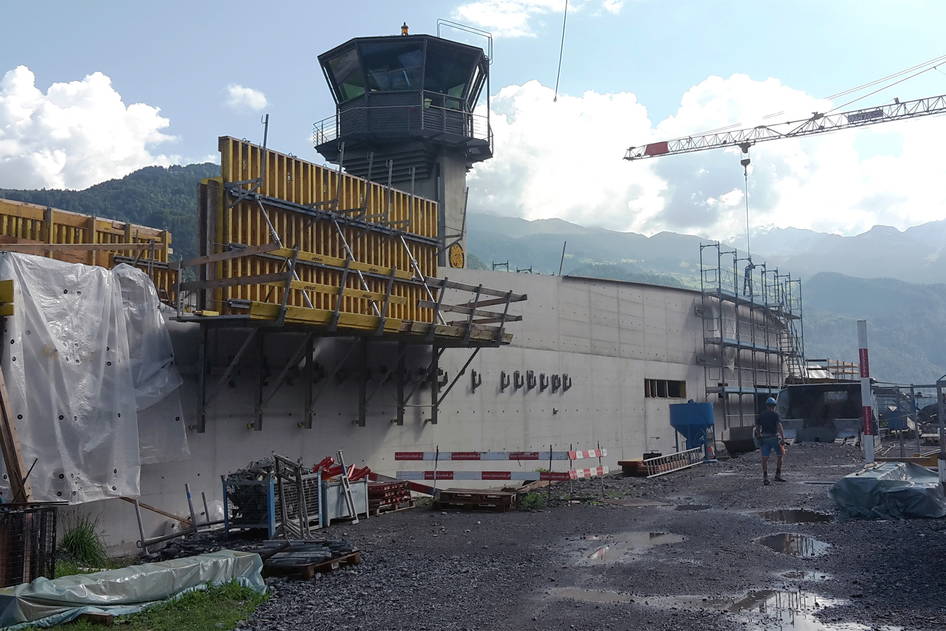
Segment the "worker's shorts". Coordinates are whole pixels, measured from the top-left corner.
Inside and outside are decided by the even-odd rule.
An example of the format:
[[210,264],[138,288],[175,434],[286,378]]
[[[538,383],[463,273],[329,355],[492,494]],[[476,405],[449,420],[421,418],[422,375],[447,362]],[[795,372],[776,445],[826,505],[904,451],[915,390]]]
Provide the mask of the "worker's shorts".
[[782,455],[782,449],[780,444],[780,440],[778,436],[772,437],[762,437],[760,448],[762,457],[768,457],[773,450],[778,455]]

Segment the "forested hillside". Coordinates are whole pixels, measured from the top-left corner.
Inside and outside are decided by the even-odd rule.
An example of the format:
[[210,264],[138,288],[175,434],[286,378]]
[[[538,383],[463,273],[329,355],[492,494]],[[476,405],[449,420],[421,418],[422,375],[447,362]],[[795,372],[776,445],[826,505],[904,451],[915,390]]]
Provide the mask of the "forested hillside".
[[106,181],[83,190],[57,190],[53,189],[31,190],[0,189],[0,198],[4,198],[45,205],[66,210],[116,219],[171,231],[175,256],[185,258],[195,256],[197,249],[197,186],[200,180],[219,175],[219,166],[212,163],[203,163],[184,166],[158,167],[147,167],[134,172],[123,178]]

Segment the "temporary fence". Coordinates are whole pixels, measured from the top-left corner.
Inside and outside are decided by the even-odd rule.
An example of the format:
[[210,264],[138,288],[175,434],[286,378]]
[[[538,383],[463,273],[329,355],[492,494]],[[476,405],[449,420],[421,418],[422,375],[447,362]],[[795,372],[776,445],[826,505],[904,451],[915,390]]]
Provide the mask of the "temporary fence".
[[[413,451],[395,452],[394,459],[398,461],[432,461],[436,464],[442,461],[548,461],[550,465],[554,461],[569,461],[568,470],[559,472],[534,470],[530,471],[494,470],[477,471],[471,470],[442,470],[438,467],[432,470],[404,470],[395,472],[398,480],[433,480],[524,481],[563,481],[605,476],[609,470],[601,461],[607,454],[606,450],[599,448],[587,450],[555,450],[551,448],[547,451],[438,451]],[[598,458],[599,463],[596,467],[576,469],[572,467],[574,460]]]
[[57,519],[57,505],[49,503],[37,503],[35,504],[0,504],[0,587],[28,583],[38,577],[54,578]]

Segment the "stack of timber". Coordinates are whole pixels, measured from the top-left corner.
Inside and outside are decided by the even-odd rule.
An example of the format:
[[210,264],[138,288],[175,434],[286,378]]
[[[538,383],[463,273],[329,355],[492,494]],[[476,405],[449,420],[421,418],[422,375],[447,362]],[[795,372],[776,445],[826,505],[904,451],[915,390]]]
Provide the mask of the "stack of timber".
[[167,303],[173,301],[177,274],[169,265],[172,238],[169,231],[17,201],[0,199],[0,251],[11,251],[37,255],[72,263],[81,263],[109,268],[123,262],[133,265],[146,272],[154,283],[160,298]]
[[[522,318],[509,312],[509,304],[527,298],[512,292],[464,285],[436,277],[439,240],[438,208],[436,202],[230,137],[220,137],[221,177],[203,181],[199,194],[201,256],[181,265],[195,268],[198,280],[181,284],[182,291],[194,291],[195,313],[200,318],[222,316],[274,321],[279,324],[314,326],[334,331],[460,338],[467,344],[508,343],[512,337],[503,331],[505,324]],[[473,293],[464,303],[455,306],[443,302],[446,289]],[[460,313],[464,319],[447,323],[443,313]]]
[[434,504],[435,508],[455,508],[473,510],[483,510],[497,512],[506,512],[515,508],[517,496],[516,492],[473,489],[447,489],[437,492]]
[[313,578],[315,574],[334,570],[344,565],[355,565],[361,563],[361,552],[353,547],[349,542],[342,540],[323,541],[293,540],[267,540],[257,550],[264,562],[263,569],[263,577],[282,576],[306,580]]
[[368,486],[369,512],[373,515],[414,507],[408,482],[404,481],[396,482],[370,482]]

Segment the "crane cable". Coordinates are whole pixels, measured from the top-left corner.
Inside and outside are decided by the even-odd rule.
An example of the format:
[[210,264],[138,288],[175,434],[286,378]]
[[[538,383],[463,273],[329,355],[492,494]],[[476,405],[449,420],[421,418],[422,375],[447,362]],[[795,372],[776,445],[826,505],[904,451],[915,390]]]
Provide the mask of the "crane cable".
[[[745,144],[742,148],[745,156],[740,162],[744,169],[744,193],[746,224],[746,265],[744,273],[743,295],[752,297],[754,293],[752,281],[752,272],[756,266],[753,262],[751,257],[750,238],[750,215],[749,196],[748,173],[748,167],[751,162],[748,152],[750,146]],[[734,255],[738,258],[738,253]]]
[[564,8],[563,17],[562,31],[558,64],[553,101],[553,102],[557,102],[557,98],[562,65],[567,20],[568,0],[565,0],[565,4]]
[[[832,100],[839,97],[858,92],[888,80],[900,77],[905,74],[918,70],[913,74],[896,81],[846,103],[833,108],[829,112],[834,111],[893,86],[932,70],[938,70],[939,65],[946,63],[946,55],[942,55],[876,79],[825,97],[821,100]],[[690,135],[702,135],[722,132],[745,126],[744,122],[736,122],[720,127],[700,132]],[[783,115],[783,111],[763,115],[763,120]]]

